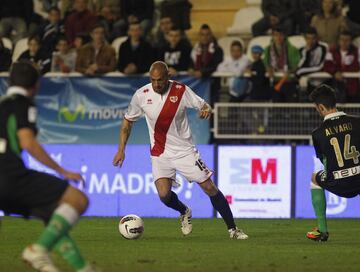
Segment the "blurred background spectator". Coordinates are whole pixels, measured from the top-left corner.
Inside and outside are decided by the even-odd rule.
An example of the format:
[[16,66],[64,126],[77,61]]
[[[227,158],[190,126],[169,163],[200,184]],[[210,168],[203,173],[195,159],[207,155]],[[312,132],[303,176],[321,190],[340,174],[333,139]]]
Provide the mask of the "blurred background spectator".
[[41,72],[43,74],[50,71],[51,61],[49,57],[47,56],[42,55],[40,38],[37,36],[30,36],[28,39],[28,50],[24,51],[19,57],[18,59],[21,60],[23,59],[28,60],[34,63],[38,68]]
[[318,42],[318,35],[316,29],[310,26],[305,32],[304,36],[306,43],[305,47],[300,47],[300,60],[298,68],[296,72],[296,76],[300,77],[307,74],[322,71],[327,51],[327,47],[325,44]]
[[115,37],[123,36],[126,35],[127,30],[129,25],[136,22],[140,23],[143,32],[142,34],[146,37],[151,29],[153,24],[154,4],[154,0],[121,0],[121,7],[120,5],[121,16],[119,20],[114,24],[114,33]]
[[[207,24],[203,24],[199,29],[198,38],[198,42],[194,46],[191,52],[191,67],[189,70],[189,74],[197,78],[206,78],[211,77],[212,73],[216,71],[217,67],[223,60],[223,52],[222,48],[218,45],[217,41],[212,32],[211,28]],[[219,100],[220,78],[213,78],[211,81],[210,91],[211,93],[210,103],[213,104]]]
[[113,32],[113,25],[116,20],[116,17],[114,12],[111,8],[111,6],[104,6],[98,15],[98,22],[104,26],[106,35],[107,35],[107,39],[111,41],[115,38],[116,38],[115,34]]
[[200,28],[198,36],[199,41],[195,44],[193,48],[191,53],[192,63],[192,69],[188,72],[197,78],[208,77],[216,70],[218,65],[222,62],[223,58],[223,50],[219,47],[210,27],[206,24],[203,24]]
[[169,70],[172,75],[176,75],[180,71],[186,71],[190,68],[191,58],[190,60],[191,46],[187,39],[182,38],[181,31],[179,28],[173,27],[169,32],[167,37],[168,41],[164,47],[160,49],[159,59],[165,61],[169,67]]
[[260,20],[253,24],[252,28],[252,32],[253,36],[266,35],[269,29],[277,26],[281,26],[285,34],[289,35],[293,34],[294,20],[294,16],[296,12],[296,8],[297,8],[295,0],[262,0],[261,7],[264,17],[260,19]]
[[[302,77],[309,74],[322,71],[324,65],[325,59],[327,52],[327,45],[323,43],[318,41],[318,35],[316,29],[312,27],[308,27],[304,34],[306,45],[300,48],[300,61],[298,67],[296,71],[296,75],[300,80],[300,84],[302,81]],[[306,81],[303,87],[307,87],[305,94],[306,100],[311,91],[318,85],[322,82],[322,80],[316,79],[309,80],[311,81]]]
[[347,30],[351,32],[354,37],[359,36],[360,36],[360,1],[358,0],[343,0],[344,3],[348,8],[345,19],[346,23]]
[[301,34],[305,33],[306,29],[310,26],[312,18],[314,15],[319,13],[320,9],[320,1],[322,0],[296,0],[297,4],[296,8],[296,12],[294,14],[296,29],[295,28],[295,33],[299,33]]
[[[272,39],[270,45],[265,49],[264,60],[265,65],[270,79],[273,79],[276,84],[274,87],[275,92],[273,98],[274,102],[295,102],[297,99],[297,95],[296,80],[292,74],[297,69],[300,57],[298,49],[291,44],[288,40],[286,36],[284,31],[281,27],[273,28],[272,35]],[[275,77],[275,72],[281,72],[285,74],[281,78]]]
[[186,30],[191,28],[190,15],[192,4],[188,1],[190,0],[165,0],[161,2],[160,10],[161,14],[167,16],[171,17],[171,19],[174,25],[182,30]]
[[57,44],[56,46],[56,50],[52,55],[51,68],[51,72],[56,72],[69,73],[75,71],[76,58],[77,58],[76,50],[72,49],[71,49],[66,37],[64,36],[58,38]]
[[72,44],[77,34],[85,32],[89,33],[96,23],[97,19],[96,15],[87,8],[88,0],[74,0],[74,9],[72,13],[66,18],[65,25],[65,29],[66,35],[70,43]]
[[1,37],[0,38],[0,72],[5,72],[9,70],[11,63],[11,51],[7,48],[5,47]]
[[158,49],[162,48],[166,46],[168,42],[168,38],[167,37],[170,31],[174,26],[171,17],[167,16],[162,16],[164,17],[161,17],[159,22],[159,26],[152,40],[153,40],[153,46]]
[[260,45],[256,45],[251,48],[251,53],[253,61],[251,65],[249,70],[250,74],[251,87],[249,95],[246,101],[263,102],[271,100],[272,96],[272,89],[270,88],[270,84],[269,79],[266,75],[266,68],[262,59],[263,49]]
[[242,44],[238,41],[232,41],[230,48],[231,56],[225,58],[223,62],[219,64],[216,71],[230,73],[235,76],[228,79],[229,83],[230,102],[240,102],[244,100],[248,94],[250,90],[249,81],[248,79],[243,77],[244,73],[249,67],[251,63],[250,61],[244,53]]
[[105,28],[99,24],[92,28],[94,29],[91,32],[91,42],[86,44],[79,49],[76,62],[76,71],[91,76],[104,74],[115,70],[116,64],[116,56],[114,48],[107,44],[105,38]]
[[345,25],[343,16],[341,15],[341,11],[339,3],[335,0],[321,0],[321,9],[320,13],[316,15],[312,18],[311,25],[317,30],[320,40],[326,43],[330,46],[334,46],[337,43],[339,36]]
[[77,50],[79,49],[84,45],[90,42],[91,40],[91,38],[89,34],[87,33],[78,33],[75,37],[75,39],[73,43],[74,48]]
[[117,66],[118,70],[126,75],[143,73],[147,72],[151,64],[154,59],[154,51],[151,46],[142,36],[142,32],[141,25],[137,22],[129,24],[128,36],[127,40],[120,46],[119,51],[118,65]]
[[55,49],[59,37],[64,35],[65,31],[64,26],[61,20],[61,16],[60,11],[57,7],[51,7],[48,14],[48,18],[44,24],[39,27],[36,34],[40,37],[41,42],[42,54],[45,56],[51,57],[52,53]]
[[338,91],[338,102],[346,102],[359,103],[360,101],[360,91],[359,78],[344,78],[343,73],[346,72],[359,72],[360,68],[360,60],[359,49],[352,44],[352,34],[347,31],[343,31],[340,35],[337,47],[332,48],[326,58],[325,66],[324,70],[334,76],[334,80],[333,82],[334,86]]
[[15,43],[26,35],[27,31],[27,25],[30,23],[33,12],[33,0],[0,0],[0,36],[9,38]]

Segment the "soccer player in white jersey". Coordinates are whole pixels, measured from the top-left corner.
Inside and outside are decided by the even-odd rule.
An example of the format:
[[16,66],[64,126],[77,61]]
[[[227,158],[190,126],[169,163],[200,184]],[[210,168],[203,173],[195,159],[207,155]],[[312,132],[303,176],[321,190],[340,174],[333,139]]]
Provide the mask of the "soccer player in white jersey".
[[125,146],[130,135],[132,126],[141,116],[145,115],[150,135],[153,178],[160,198],[164,204],[180,213],[182,234],[186,235],[190,234],[192,230],[191,216],[192,217],[191,209],[181,202],[176,194],[171,190],[173,181],[175,180],[177,171],[187,178],[189,182],[195,181],[209,197],[214,208],[220,213],[226,224],[231,238],[236,239],[247,239],[248,235],[236,227],[232,213],[227,201],[224,196],[211,179],[212,171],[207,168],[193,144],[186,112],[187,107],[199,110],[199,117],[203,119],[209,118],[211,114],[211,108],[203,99],[198,96],[186,85],[169,79],[168,67],[164,62],[156,61],[151,65],[150,72],[151,82],[137,90],[131,101],[121,127],[119,143],[119,148],[113,160],[114,166],[122,167],[125,157]]

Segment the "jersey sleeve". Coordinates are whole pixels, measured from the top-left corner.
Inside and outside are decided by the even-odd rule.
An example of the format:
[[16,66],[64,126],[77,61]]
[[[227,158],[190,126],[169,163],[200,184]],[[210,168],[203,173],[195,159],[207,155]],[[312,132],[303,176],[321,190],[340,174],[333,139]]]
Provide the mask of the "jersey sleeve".
[[142,118],[143,113],[137,93],[135,93],[131,100],[124,118],[129,121],[133,122],[137,121],[141,116]]
[[17,129],[25,128],[29,128],[35,132],[36,133],[37,110],[33,104],[27,101],[19,101],[15,107],[14,112],[16,120]]
[[184,99],[186,107],[195,109],[200,110],[206,103],[203,99],[196,94],[195,93],[192,89],[186,86],[186,88],[183,99]]

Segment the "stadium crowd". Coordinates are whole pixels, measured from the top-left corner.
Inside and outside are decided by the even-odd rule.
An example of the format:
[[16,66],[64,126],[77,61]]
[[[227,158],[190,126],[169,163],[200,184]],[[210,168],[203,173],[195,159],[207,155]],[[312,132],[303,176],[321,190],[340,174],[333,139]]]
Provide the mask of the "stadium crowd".
[[[304,76],[321,71],[329,73],[332,77],[325,80],[337,89],[339,102],[360,102],[360,89],[359,78],[349,78],[344,76],[343,72],[360,72],[360,57],[359,50],[353,43],[353,39],[360,35],[360,1],[351,0],[262,0],[261,6],[263,17],[252,25],[252,36],[272,35],[270,45],[264,48],[256,44],[248,49],[251,53],[251,60],[247,57],[243,43],[235,40],[231,43],[230,56],[225,56],[208,24],[204,24],[200,27],[197,41],[190,42],[185,32],[189,27],[189,13],[191,5],[187,0],[170,0],[164,1],[170,8],[166,9],[160,4],[160,17],[156,20],[154,16],[156,10],[154,0],[1,0],[0,5],[0,37],[10,39],[14,45],[22,39],[27,38],[28,49],[20,55],[18,59],[29,59],[37,65],[43,74],[50,72],[60,72],[67,73],[76,71],[89,76],[95,76],[114,71],[118,71],[126,75],[146,73],[154,60],[163,60],[169,65],[171,74],[175,75],[182,70],[198,78],[210,77],[214,72],[233,74],[229,79],[229,92],[232,102],[251,101],[296,102],[302,100],[301,93],[308,94],[320,79],[310,79],[305,88],[301,83]],[[11,50],[6,47],[0,38],[0,72],[8,71],[13,59]],[[307,44],[299,49],[286,38],[293,35],[303,35]],[[180,4],[185,8],[176,13],[173,8]],[[114,48],[114,42],[124,36],[123,42]],[[212,92],[216,92],[220,85],[215,83],[212,88]],[[217,101],[218,96],[214,94],[212,102]]]

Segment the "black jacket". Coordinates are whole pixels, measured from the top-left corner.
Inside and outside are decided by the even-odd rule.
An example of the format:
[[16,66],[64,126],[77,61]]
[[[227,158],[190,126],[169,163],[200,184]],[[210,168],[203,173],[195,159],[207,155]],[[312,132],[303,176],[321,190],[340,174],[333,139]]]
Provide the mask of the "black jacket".
[[272,95],[272,90],[271,92],[269,80],[265,75],[266,75],[266,71],[265,66],[262,60],[258,60],[252,64],[251,71],[251,77],[252,87],[251,91],[249,95],[251,99],[252,100],[257,101],[255,100],[262,101],[271,99]]
[[154,59],[154,52],[150,44],[144,40],[141,40],[137,48],[133,49],[131,45],[130,38],[129,38],[120,46],[119,53],[118,65],[117,67],[120,72],[124,72],[124,70],[128,64],[133,63],[137,66],[137,73],[144,73],[149,70],[150,66]]
[[168,44],[160,50],[159,59],[165,62],[168,66],[173,68],[178,71],[186,71],[189,69],[191,62],[190,53],[191,55],[191,47],[186,40],[181,40],[175,48],[171,48],[169,44]]
[[9,71],[10,66],[12,61],[11,58],[11,52],[8,48],[2,47],[0,44],[0,72],[4,72]]
[[41,41],[41,49],[43,54],[47,56],[51,57],[52,52],[56,50],[55,49],[59,37],[65,35],[64,25],[63,25],[62,21],[57,24],[52,24],[48,21],[45,22],[45,23],[38,27],[37,31],[37,35],[40,37]]
[[51,65],[51,58],[42,54],[41,48],[35,56],[31,56],[29,50],[27,50],[20,55],[18,59],[19,60],[28,60],[32,62],[37,65],[38,69],[40,70],[41,74],[44,74],[50,71]]

